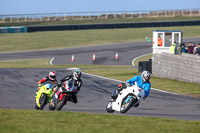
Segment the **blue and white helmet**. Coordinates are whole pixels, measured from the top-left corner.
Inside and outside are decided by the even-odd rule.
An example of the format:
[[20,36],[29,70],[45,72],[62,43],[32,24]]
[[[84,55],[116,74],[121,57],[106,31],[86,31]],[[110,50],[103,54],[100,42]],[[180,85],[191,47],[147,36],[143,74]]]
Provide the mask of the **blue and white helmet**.
[[151,73],[148,71],[143,71],[141,75],[142,79],[144,82],[149,81],[151,77]]

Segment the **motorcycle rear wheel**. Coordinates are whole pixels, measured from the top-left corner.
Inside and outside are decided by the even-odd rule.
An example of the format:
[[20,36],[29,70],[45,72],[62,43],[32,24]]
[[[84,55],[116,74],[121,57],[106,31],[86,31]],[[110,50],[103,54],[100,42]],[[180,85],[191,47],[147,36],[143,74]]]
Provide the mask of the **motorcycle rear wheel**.
[[51,99],[49,105],[49,110],[55,110],[55,104],[53,103],[53,99]]
[[106,110],[108,113],[112,113],[116,111],[112,109],[112,101],[109,101],[106,107]]
[[[136,101],[135,96],[131,94],[130,94],[126,96],[127,97],[123,99],[122,104],[120,110],[121,113],[126,113],[133,105]],[[132,96],[131,97],[128,101],[129,102],[125,102],[128,97],[128,96]]]
[[63,100],[59,100],[59,99],[60,98],[56,99],[56,108],[58,111],[62,109],[65,103],[66,103],[67,97],[65,94],[62,99]]

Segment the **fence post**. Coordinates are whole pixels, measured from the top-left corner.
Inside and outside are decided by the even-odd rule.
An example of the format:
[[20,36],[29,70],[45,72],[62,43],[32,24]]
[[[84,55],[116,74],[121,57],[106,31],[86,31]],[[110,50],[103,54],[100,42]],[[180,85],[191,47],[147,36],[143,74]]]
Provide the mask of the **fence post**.
[[42,14],[40,14],[40,21],[42,21]]
[[184,16],[184,10],[182,10],[182,16]]
[[12,16],[10,16],[10,22],[12,22]]
[[19,22],[19,15],[17,18],[17,22]]
[[83,15],[81,11],[81,20],[83,20]]
[[50,19],[49,13],[48,16],[47,21],[51,20]]
[[200,8],[199,10],[199,14],[198,14],[200,17]]
[[66,13],[64,13],[64,20],[66,20]]
[[32,21],[34,21],[34,14],[32,17]]
[[91,13],[89,11],[89,20],[91,20]]
[[114,19],[116,19],[116,11],[114,14]]
[[26,23],[27,19],[26,15],[25,14],[24,19]]
[[192,16],[192,10],[190,8],[190,16]]
[[5,21],[5,17],[3,15],[3,24]]
[[108,19],[108,13],[106,11],[106,19]]
[[72,13],[72,20],[74,20],[74,13]]

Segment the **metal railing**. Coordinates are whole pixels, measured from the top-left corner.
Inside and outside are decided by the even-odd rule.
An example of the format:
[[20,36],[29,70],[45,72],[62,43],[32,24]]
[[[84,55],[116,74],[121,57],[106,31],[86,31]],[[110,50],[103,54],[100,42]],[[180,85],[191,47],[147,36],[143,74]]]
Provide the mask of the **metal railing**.
[[109,11],[89,12],[76,12],[56,13],[51,13],[31,14],[18,14],[4,15],[0,15],[0,23],[4,23],[23,22],[29,22],[48,21],[58,21],[77,20],[91,20],[110,19],[125,19],[142,18],[146,18],[165,17],[186,16],[200,16],[200,9],[184,9],[180,10],[166,10],[146,11]]

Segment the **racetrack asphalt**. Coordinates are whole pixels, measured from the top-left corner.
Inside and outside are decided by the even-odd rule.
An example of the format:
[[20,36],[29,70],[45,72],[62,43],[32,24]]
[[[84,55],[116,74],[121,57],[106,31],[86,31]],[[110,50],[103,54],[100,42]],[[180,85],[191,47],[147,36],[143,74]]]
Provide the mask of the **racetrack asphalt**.
[[[58,80],[67,75],[72,73],[72,71],[64,69],[42,68],[27,69],[19,68],[8,68],[6,69],[0,69],[0,82],[1,86],[0,93],[0,108],[13,109],[30,109],[34,110],[35,104],[34,95],[38,80],[42,79],[44,76],[48,75],[49,71],[56,71]],[[141,100],[140,106],[136,108],[132,108],[124,115],[141,116],[150,116],[166,118],[170,118],[184,120],[200,120],[200,99],[179,95],[157,91],[152,89],[149,97],[145,100]],[[62,111],[84,112],[95,113],[107,113],[105,108],[108,102],[111,98],[110,96],[113,90],[117,88],[119,81],[111,80],[89,75],[83,72],[82,78],[83,82],[83,86],[78,94],[78,103],[76,104],[69,102],[63,107]],[[48,110],[48,106],[45,106],[44,110]],[[118,112],[114,112],[114,114],[121,115]]]
[[[35,58],[51,58],[55,57],[55,60],[53,60],[53,64],[89,64],[112,65],[130,65],[132,60],[133,59],[138,56],[152,52],[152,48],[148,43],[142,42],[134,43],[117,44],[101,46],[87,47],[64,49],[51,50],[27,52],[9,53],[0,54],[0,60],[26,59]],[[73,72],[65,69],[41,68],[0,68],[0,82],[1,86],[0,93],[0,108],[25,109],[34,109],[35,102],[33,96],[35,92],[35,89],[39,80],[48,75],[49,71],[53,70],[56,71],[58,80],[67,75]],[[143,101],[142,99],[140,106],[137,108],[132,108],[124,115],[143,116],[151,116],[169,118],[185,120],[200,120],[200,99],[158,91],[152,89],[150,95],[147,100]],[[110,80],[89,75],[83,74],[82,78],[83,82],[83,85],[78,95],[78,104],[69,103],[63,107],[62,111],[88,112],[93,113],[107,113],[105,108],[109,100],[111,99],[110,96],[113,90],[117,88],[119,81]],[[119,61],[114,60],[115,51],[119,53]],[[92,55],[95,51],[96,55],[96,62],[92,61]],[[71,55],[75,53],[75,62],[71,62]],[[48,111],[48,105],[43,109]],[[188,42],[195,40],[189,39]],[[113,114],[121,114],[116,112]]]

